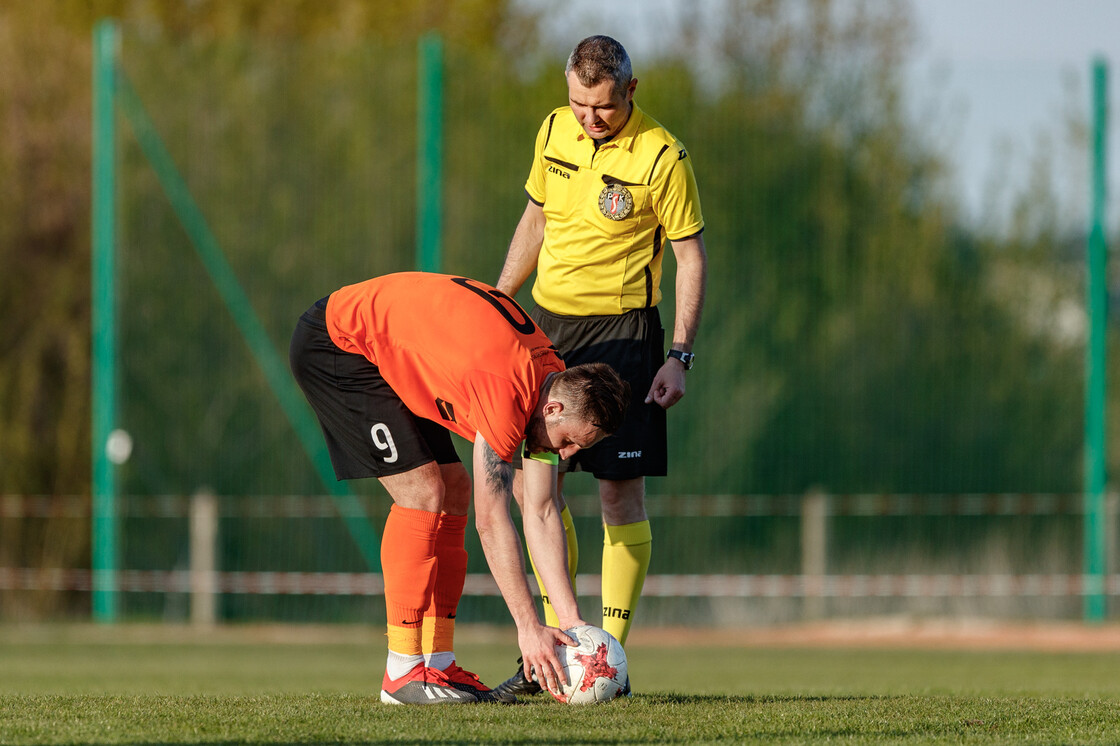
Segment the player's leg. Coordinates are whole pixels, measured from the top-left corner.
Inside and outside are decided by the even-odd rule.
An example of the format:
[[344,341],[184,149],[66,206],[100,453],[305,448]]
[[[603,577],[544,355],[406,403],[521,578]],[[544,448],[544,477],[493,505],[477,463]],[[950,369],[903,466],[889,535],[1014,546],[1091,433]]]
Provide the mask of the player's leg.
[[461,597],[467,569],[467,553],[465,548],[466,504],[452,496],[461,493],[469,493],[470,481],[462,464],[440,466],[446,492],[445,509],[440,515],[435,539],[436,574],[431,601],[424,615],[422,644],[425,660],[429,666],[443,670],[454,662],[454,630],[457,608]]
[[625,645],[632,620],[632,616],[642,592],[651,557],[652,535],[644,504],[644,477],[622,480],[599,480],[604,527],[604,540],[602,560],[602,598],[603,608],[602,627]]
[[[382,702],[393,704],[428,704],[474,702],[478,697],[455,688],[442,672],[427,665],[424,653],[424,618],[433,604],[438,578],[438,550],[444,483],[440,468],[434,461],[404,474],[381,477],[380,481],[394,500],[382,537],[381,558],[388,625],[388,655],[381,695]],[[439,504],[433,504],[432,493],[439,496]]]
[[382,538],[381,555],[385,585],[389,650],[381,696],[383,703],[471,703],[478,698],[453,688],[440,671],[432,672],[424,663],[422,651],[422,619],[432,600],[436,575],[436,541],[445,492],[443,476],[414,417],[372,364],[362,356],[343,352],[330,339],[325,322],[326,298],[303,314],[291,340],[290,361],[293,374],[318,417],[337,478],[342,479],[377,477],[394,499]]
[[[409,507],[395,500],[384,527],[381,540],[381,561],[385,588],[388,646],[386,678],[395,682],[424,664],[422,641],[424,615],[433,595],[436,576],[436,538],[440,516],[439,512]],[[381,481],[391,490],[395,479],[390,477]],[[438,470],[433,463],[424,471]]]
[[[473,695],[480,701],[494,701],[491,690],[481,682],[477,676],[458,665],[454,649],[454,637],[457,608],[462,596],[467,570],[468,555],[464,545],[468,510],[471,494],[471,482],[466,470],[456,457],[453,463],[440,463],[445,490],[444,509],[440,517],[435,543],[437,569],[431,602],[424,616],[422,647],[425,661],[428,667],[442,672],[454,688]],[[447,438],[447,447],[454,456],[454,450]]]
[[418,424],[439,467],[444,491],[443,508],[438,525],[435,546],[437,566],[436,579],[430,604],[424,615],[423,650],[429,666],[443,670],[454,662],[454,628],[457,608],[461,598],[467,570],[467,553],[465,547],[465,532],[471,493],[471,481],[453,446],[448,431],[428,420],[419,419]]

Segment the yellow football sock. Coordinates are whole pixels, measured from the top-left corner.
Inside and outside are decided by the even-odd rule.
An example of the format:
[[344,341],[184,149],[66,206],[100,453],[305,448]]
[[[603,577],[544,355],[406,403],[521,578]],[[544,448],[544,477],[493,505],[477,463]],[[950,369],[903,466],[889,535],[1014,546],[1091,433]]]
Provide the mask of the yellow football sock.
[[632,622],[632,614],[641,595],[651,556],[652,535],[649,520],[629,524],[614,526],[604,524],[604,542],[602,560],[602,593],[603,611],[602,626],[624,645]]
[[[568,570],[574,589],[578,558],[578,542],[571,514],[566,505],[561,514],[567,540],[568,560]],[[537,581],[542,597],[546,625],[555,627],[559,626],[558,618],[549,600],[544,586],[530,554],[530,563]]]

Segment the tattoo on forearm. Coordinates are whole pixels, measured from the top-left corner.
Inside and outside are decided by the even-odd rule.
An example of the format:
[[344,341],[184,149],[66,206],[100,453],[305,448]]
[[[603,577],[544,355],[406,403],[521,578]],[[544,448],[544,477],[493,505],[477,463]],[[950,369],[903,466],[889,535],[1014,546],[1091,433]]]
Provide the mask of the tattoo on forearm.
[[512,465],[501,460],[493,450],[487,445],[484,449],[484,462],[485,476],[488,485],[493,491],[508,495],[512,494]]

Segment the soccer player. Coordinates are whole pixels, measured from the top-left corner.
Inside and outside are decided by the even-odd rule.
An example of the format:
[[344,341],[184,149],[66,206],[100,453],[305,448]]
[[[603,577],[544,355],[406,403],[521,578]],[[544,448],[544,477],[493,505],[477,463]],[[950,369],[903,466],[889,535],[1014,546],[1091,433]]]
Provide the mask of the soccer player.
[[382,535],[381,552],[388,626],[388,655],[380,700],[393,704],[463,703],[495,700],[490,688],[456,663],[453,640],[456,610],[463,591],[467,561],[464,539],[472,483],[451,442],[451,431],[473,441],[475,521],[488,564],[517,627],[519,650],[553,692],[562,674],[555,644],[574,644],[561,630],[541,625],[526,579],[520,540],[510,517],[514,453],[523,452],[523,529],[562,627],[583,624],[567,570],[565,536],[556,501],[556,454],[566,458],[596,443],[620,425],[630,396],[628,387],[608,365],[564,366],[548,338],[513,300],[488,285],[462,277],[413,272],[383,276],[342,288],[314,304],[300,319],[291,341],[290,362],[295,377],[319,419],[338,479],[377,477],[394,501]]
[[[666,411],[685,394],[685,373],[693,366],[693,344],[701,316],[706,286],[707,259],[702,233],[704,224],[694,175],[685,145],[633,103],[637,84],[627,52],[619,42],[607,36],[592,36],[577,43],[565,66],[569,103],[547,115],[537,134],[534,156],[525,188],[529,199],[514,234],[496,287],[513,297],[535,270],[533,318],[557,346],[566,364],[607,361],[629,382],[635,398],[619,431],[593,448],[584,449],[560,465],[561,501],[564,471],[589,470],[598,481],[604,531],[602,563],[603,627],[625,644],[650,560],[652,536],[645,508],[645,477],[667,474]],[[671,346],[666,357],[658,305],[666,238],[676,257],[676,305]],[[522,670],[498,687],[498,694],[529,694],[540,690]],[[569,510],[561,503],[569,550],[569,571],[574,579],[578,554]],[[550,624],[556,619],[547,597],[545,611]]]

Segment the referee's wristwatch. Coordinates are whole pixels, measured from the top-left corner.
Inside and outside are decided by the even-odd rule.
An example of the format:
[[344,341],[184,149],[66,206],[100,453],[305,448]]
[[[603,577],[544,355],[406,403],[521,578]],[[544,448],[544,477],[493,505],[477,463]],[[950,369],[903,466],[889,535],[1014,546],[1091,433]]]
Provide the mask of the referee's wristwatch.
[[670,349],[667,354],[667,358],[674,358],[680,361],[684,366],[686,370],[690,370],[693,366],[695,357],[694,353],[681,351],[676,349]]

